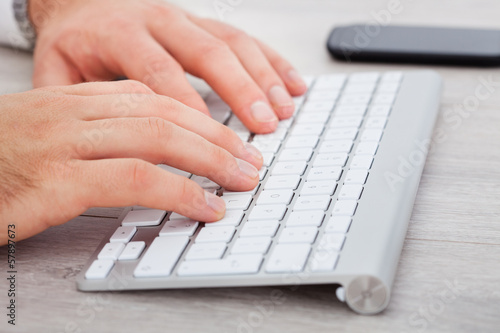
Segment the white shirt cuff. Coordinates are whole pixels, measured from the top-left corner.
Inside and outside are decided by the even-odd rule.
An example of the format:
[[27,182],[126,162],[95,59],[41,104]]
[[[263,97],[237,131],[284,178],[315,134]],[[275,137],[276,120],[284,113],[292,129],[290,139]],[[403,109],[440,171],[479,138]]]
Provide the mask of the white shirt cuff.
[[23,35],[16,21],[14,14],[13,4],[12,0],[0,0],[0,44],[10,47],[20,49],[30,49],[30,43]]

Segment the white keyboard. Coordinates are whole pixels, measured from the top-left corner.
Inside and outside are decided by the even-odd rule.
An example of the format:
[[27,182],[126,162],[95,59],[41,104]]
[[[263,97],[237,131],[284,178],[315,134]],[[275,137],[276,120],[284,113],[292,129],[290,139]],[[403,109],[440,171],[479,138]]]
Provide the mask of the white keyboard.
[[[338,284],[337,296],[357,312],[366,314],[380,312],[388,305],[390,292],[424,162],[433,127],[439,105],[440,79],[435,73],[427,71],[378,73],[332,74],[307,79],[309,90],[306,95],[295,99],[297,110],[293,118],[280,122],[275,133],[264,135],[251,134],[214,93],[206,100],[214,118],[228,125],[244,140],[252,142],[264,155],[264,165],[260,172],[260,183],[254,190],[242,193],[227,191],[211,180],[165,166],[160,167],[192,179],[205,189],[221,196],[226,204],[226,215],[221,221],[207,224],[192,220],[175,213],[134,206],[125,210],[113,234],[107,235],[77,279],[80,290],[105,290],[214,287],[301,284]],[[399,164],[405,159],[412,161],[416,155],[421,157],[410,173],[400,174]]]

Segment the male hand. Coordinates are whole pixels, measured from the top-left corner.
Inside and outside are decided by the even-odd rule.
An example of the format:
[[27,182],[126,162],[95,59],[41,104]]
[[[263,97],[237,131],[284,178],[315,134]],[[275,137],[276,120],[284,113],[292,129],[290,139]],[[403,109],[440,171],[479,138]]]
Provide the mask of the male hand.
[[262,156],[252,145],[242,142],[234,132],[205,115],[170,98],[156,94],[143,84],[135,81],[121,81],[108,83],[87,83],[71,86],[43,88],[24,93],[0,96],[0,245],[7,242],[7,224],[16,224],[16,239],[24,239],[55,225],[61,224],[80,214],[90,207],[102,207],[139,205],[176,212],[197,220],[209,222],[219,220],[224,214],[226,208],[222,199],[205,191],[192,180],[165,171],[154,165],[163,163],[211,179],[226,188],[238,191],[250,190],[258,184],[258,170],[262,164]]
[[208,114],[208,110],[202,99],[186,80],[185,72],[203,79],[225,100],[244,124],[254,133],[266,133],[274,131],[279,119],[287,119],[294,113],[294,105],[291,96],[303,94],[307,87],[290,64],[269,47],[235,28],[217,21],[197,17],[163,1],[149,0],[30,0],[30,14],[37,30],[38,38],[35,53],[35,68],[33,80],[35,87],[50,85],[63,85],[91,81],[111,80],[119,76],[124,76],[144,83],[157,93],[169,96],[191,107]]

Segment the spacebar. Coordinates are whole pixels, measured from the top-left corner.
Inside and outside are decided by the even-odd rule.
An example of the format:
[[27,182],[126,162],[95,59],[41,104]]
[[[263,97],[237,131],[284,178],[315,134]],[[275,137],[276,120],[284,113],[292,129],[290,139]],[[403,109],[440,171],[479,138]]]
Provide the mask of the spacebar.
[[157,277],[168,276],[181,255],[189,240],[188,236],[173,236],[169,237],[156,237],[134,271],[134,277]]
[[212,275],[224,275],[247,274],[258,273],[262,258],[262,257],[259,253],[258,255],[231,255],[224,259],[196,261],[186,261],[181,264],[177,272],[179,276],[189,276]]

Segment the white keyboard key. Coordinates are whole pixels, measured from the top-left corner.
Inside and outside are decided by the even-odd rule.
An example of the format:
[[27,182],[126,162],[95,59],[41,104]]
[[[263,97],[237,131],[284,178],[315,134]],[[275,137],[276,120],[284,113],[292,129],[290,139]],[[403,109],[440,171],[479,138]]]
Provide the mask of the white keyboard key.
[[368,112],[369,117],[370,116],[374,116],[387,117],[389,114],[391,110],[391,105],[385,104],[381,104],[383,105],[375,105],[371,106]]
[[328,272],[333,271],[336,265],[337,261],[339,257],[339,253],[331,248],[327,250],[316,250],[310,260],[310,270],[313,272]]
[[98,259],[104,259],[117,260],[119,256],[125,247],[125,243],[120,243],[116,242],[114,243],[107,243],[102,249],[98,255]]
[[303,114],[307,113],[326,112],[330,112],[334,109],[335,101],[309,101],[304,104],[304,105],[302,109]]
[[191,246],[188,251],[185,257],[185,260],[197,260],[216,259],[220,259],[224,253],[227,245],[225,242],[217,242],[213,243],[196,243]]
[[330,113],[331,112],[316,112],[314,113],[304,113],[298,116],[296,122],[298,124],[325,124],[329,117]]
[[382,75],[381,82],[400,82],[403,76],[403,73],[399,71],[389,71],[391,72],[387,72]]
[[279,121],[277,128],[283,128],[288,129],[292,124],[294,120],[294,118],[293,117]]
[[394,93],[379,93],[374,96],[372,104],[387,104],[391,105],[393,103],[396,96],[396,94]]
[[300,176],[296,175],[291,175],[289,176],[270,176],[264,186],[264,190],[285,189],[296,189],[300,181]]
[[329,125],[329,128],[358,128],[363,120],[362,116],[335,116],[337,117],[333,117]]
[[261,192],[257,200],[256,205],[268,205],[285,204],[285,205],[289,204],[293,196],[293,190],[288,189],[286,190],[266,190]]
[[338,200],[335,204],[334,209],[333,207],[332,215],[334,215],[353,216],[357,206],[357,201],[353,200]]
[[339,100],[339,105],[353,105],[358,104],[365,105],[369,103],[371,99],[371,94],[366,94],[361,93],[357,94],[347,94],[342,96]]
[[144,241],[135,241],[133,242],[129,242],[119,257],[118,260],[135,260],[139,258],[143,251],[146,245]]
[[210,260],[184,261],[180,266],[177,272],[179,276],[196,276],[219,275],[254,274],[258,272],[262,261],[262,256],[259,254],[240,254],[236,255],[230,255],[224,259]]
[[295,148],[291,149],[285,149],[283,150],[278,158],[278,162],[293,161],[309,161],[311,157],[313,152],[312,148]]
[[306,243],[304,244],[279,244],[275,246],[266,264],[265,271],[269,273],[294,273],[303,271],[306,262],[310,252],[311,245]]
[[305,136],[301,136],[291,137],[289,138],[285,145],[286,148],[313,148],[317,145],[318,141],[318,136],[314,135],[303,135]]
[[322,154],[325,153],[348,153],[351,151],[353,144],[351,140],[334,140],[330,141],[324,141],[321,143],[318,151]]
[[258,205],[253,207],[249,215],[248,220],[254,221],[261,220],[275,220],[279,221],[283,218],[286,212],[286,204],[277,204],[273,205]]
[[190,177],[191,175],[191,173],[166,165],[161,164],[157,166],[160,167],[162,169],[171,173],[185,177]]
[[233,246],[231,250],[231,254],[247,254],[252,253],[265,254],[268,250],[271,243],[271,238],[267,237],[246,237],[244,238],[239,238],[235,241]]
[[348,185],[346,184],[341,187],[338,197],[339,200],[346,200],[344,199],[353,200],[358,200],[360,197],[363,190],[363,186],[358,184],[354,185]]
[[130,241],[138,229],[134,226],[120,226],[122,227],[118,227],[110,238],[110,242],[119,242],[126,243]]
[[267,173],[267,169],[264,165],[259,171],[259,180],[262,181],[266,175]]
[[267,166],[266,167],[270,166],[274,159],[274,153],[262,153],[263,159],[263,166]]
[[305,226],[311,226],[318,227],[322,224],[324,217],[324,210],[310,210],[308,211],[293,211],[289,216],[286,221],[286,227]]
[[380,84],[379,84],[377,88],[377,92],[382,93],[395,93],[398,91],[399,87],[399,83],[395,82],[384,82]]
[[366,180],[368,176],[368,171],[364,170],[348,170],[345,177],[344,182],[344,184],[365,184]]
[[365,82],[363,83],[377,82],[380,76],[380,73],[376,72],[365,72],[361,73],[354,73],[350,75],[349,79],[349,83],[356,83]]
[[282,141],[286,135],[287,133],[287,129],[285,128],[277,128],[274,133],[264,134],[256,134],[253,139],[252,143],[254,142],[258,142],[272,140],[277,140]]
[[335,181],[306,181],[300,191],[300,196],[319,195],[331,195],[333,194],[335,190],[337,185]]
[[346,234],[351,224],[352,220],[350,216],[331,216],[327,224],[325,229],[325,233],[341,233]]
[[98,259],[93,262],[88,269],[85,274],[85,278],[88,279],[105,279],[113,267],[114,265],[114,261],[109,259]]
[[165,223],[159,233],[160,236],[177,236],[181,235],[186,236],[192,236],[198,227],[199,222],[188,219],[179,219],[175,220],[170,220]]
[[223,190],[223,195],[227,196],[232,195],[248,194],[252,194],[252,195],[256,193],[259,187],[259,185],[257,185],[254,189],[247,191],[231,191],[224,189]]
[[314,196],[299,196],[295,203],[293,207],[293,211],[314,210],[321,210],[326,211],[329,205],[331,199],[329,195],[316,195]]
[[354,127],[350,127],[348,128],[338,128],[328,129],[326,132],[324,137],[325,141],[339,140],[343,140],[343,139],[347,140],[352,141],[356,138],[358,132],[358,128]]
[[370,141],[379,142],[382,136],[383,132],[383,130],[381,129],[366,129],[361,133],[360,138],[361,142],[368,141]]
[[182,219],[182,220],[189,219],[189,218],[178,213],[174,212],[172,212],[169,217],[168,219],[169,221],[173,220],[177,220]]
[[332,250],[337,251],[337,252],[341,250],[345,240],[345,235],[341,233],[326,233],[324,234],[323,234],[317,248],[319,250],[323,250],[327,251]]
[[215,222],[205,223],[204,229],[205,228],[207,228],[223,226],[234,226],[232,227],[238,226],[241,222],[244,214],[243,210],[226,210],[225,216],[220,220]]
[[372,129],[382,129],[384,128],[388,118],[376,116],[369,116],[366,121],[365,128]]
[[249,207],[250,203],[252,200],[252,195],[250,194],[242,194],[238,195],[234,194],[236,195],[224,195],[221,197],[224,201],[226,205],[226,210],[245,210]]
[[347,153],[319,153],[314,160],[313,164],[312,165],[313,167],[334,166],[344,166],[346,162],[348,157]]
[[204,243],[219,242],[223,242],[228,243],[232,238],[235,232],[235,228],[231,226],[215,226],[208,228],[202,228],[198,234],[195,239],[195,243]]
[[361,93],[372,94],[375,88],[375,84],[376,83],[373,82],[369,83],[350,83],[346,85],[343,91],[344,94]]
[[365,113],[367,109],[367,104],[358,104],[354,105],[338,105],[334,110],[334,116],[363,116]]
[[306,180],[309,181],[325,180],[332,181],[337,181],[340,177],[342,173],[342,168],[337,166],[332,166],[328,167],[314,167],[309,170]]
[[316,238],[318,231],[317,227],[309,227],[288,227],[284,228],[279,237],[278,243],[282,244],[283,243],[305,243],[312,244]]
[[281,141],[279,140],[268,140],[264,141],[260,141],[252,142],[252,146],[253,145],[262,153],[270,152],[271,153],[276,153],[281,145]]
[[323,90],[340,90],[343,86],[347,78],[347,74],[326,74],[318,77],[313,87],[314,91]]
[[250,221],[245,224],[241,230],[239,235],[241,238],[248,237],[272,237],[275,235],[279,225],[278,221],[272,220],[265,221]]
[[174,266],[188,243],[189,239],[187,236],[173,236],[171,237],[156,237],[149,247],[141,260],[134,270],[134,277],[156,277],[169,276]]
[[150,226],[159,225],[163,219],[167,212],[163,210],[151,209],[146,209],[144,210],[139,210],[129,211],[125,217],[122,222],[122,226]]
[[349,167],[351,169],[359,169],[366,170],[370,169],[373,162],[373,157],[370,155],[355,155],[353,158],[351,163]]
[[303,75],[302,78],[306,85],[309,90],[313,84],[314,83],[316,79],[315,76],[311,75]]
[[367,141],[365,142],[360,142],[356,148],[355,153],[357,155],[369,155],[374,156],[378,148],[378,142],[371,141]]
[[300,96],[292,97],[292,99],[295,105],[295,110],[298,110],[302,105],[305,100],[305,95]]
[[307,165],[305,161],[290,161],[286,162],[277,162],[274,166],[271,172],[271,175],[301,175],[303,174],[305,170]]
[[324,100],[329,101],[334,101],[338,98],[340,91],[338,90],[312,90],[308,95],[308,101],[320,101]]
[[311,123],[307,124],[301,123],[303,124],[299,124],[295,125],[293,129],[291,129],[290,134],[291,137],[306,135],[314,135],[319,136],[323,131],[324,127],[324,123]]
[[197,183],[198,185],[204,189],[211,189],[220,188],[220,186],[216,183],[209,179],[208,178],[195,175],[191,178],[191,179]]

